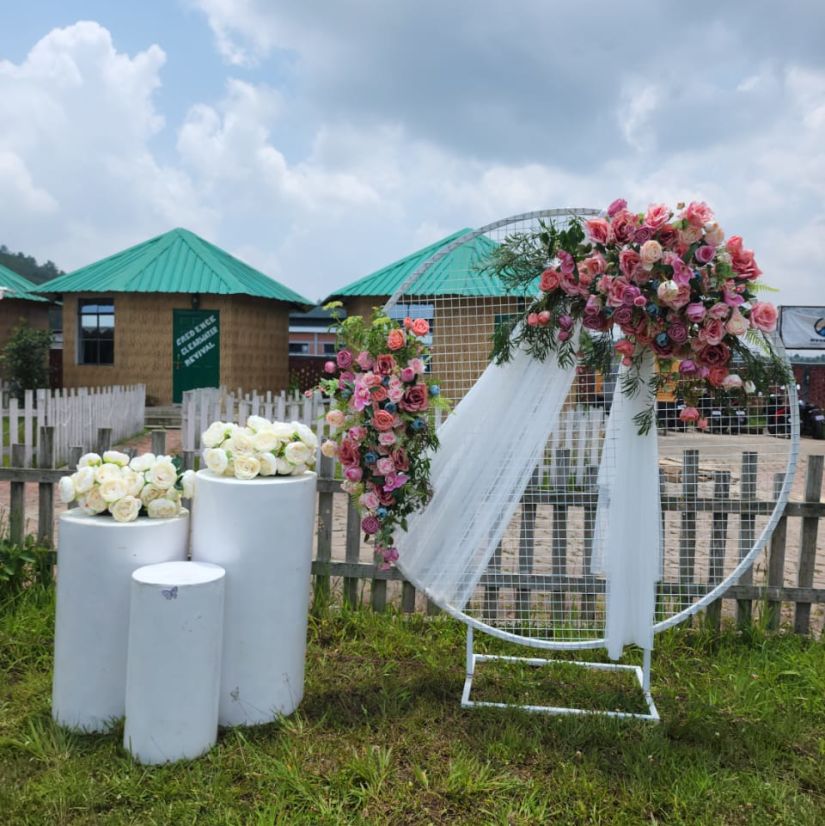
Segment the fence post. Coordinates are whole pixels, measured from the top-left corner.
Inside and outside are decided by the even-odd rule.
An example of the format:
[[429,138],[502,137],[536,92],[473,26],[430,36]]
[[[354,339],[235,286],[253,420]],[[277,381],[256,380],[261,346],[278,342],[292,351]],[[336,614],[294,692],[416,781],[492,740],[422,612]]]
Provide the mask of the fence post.
[[[25,516],[25,481],[10,481],[10,514],[9,518],[10,538],[12,543],[18,545],[22,544],[24,536]],[[22,468],[25,460],[25,446],[21,444],[11,444],[11,464],[13,468]]]
[[[787,518],[783,513],[776,526],[770,542],[768,569],[768,586],[775,586],[782,588],[784,584],[784,575],[787,529]],[[772,630],[779,628],[781,609],[781,601],[768,601],[767,606],[768,615],[767,620],[767,627]],[[784,483],[785,473],[775,473],[774,478],[774,484],[773,495],[774,501],[778,501]]]
[[[351,496],[347,495],[347,515],[346,526],[345,557],[346,563],[357,563],[360,559],[360,544],[361,538],[359,513]],[[359,581],[357,577],[344,577],[343,592],[344,603],[351,608],[355,607],[358,601],[358,585]]]
[[166,454],[167,434],[165,430],[154,430],[151,435],[151,452],[157,456]]
[[[39,483],[38,542],[42,545],[52,548],[54,537],[54,486],[52,482],[41,482]],[[54,453],[54,427],[41,427],[39,432],[38,447],[38,467],[42,469],[53,468],[55,464]],[[56,554],[52,549],[46,556],[41,571],[41,581],[46,584],[52,581],[54,566],[56,562]]]
[[103,427],[97,429],[97,452],[102,455],[106,451],[111,450],[112,438],[112,429],[109,427]]
[[[745,510],[746,505],[755,501],[757,497],[757,469],[758,453],[753,451],[744,451],[742,457],[742,464],[740,486],[740,496],[743,510],[740,515],[740,536],[739,540],[740,560],[752,549],[755,536],[755,513]],[[739,599],[737,603],[737,624],[740,629],[750,625],[752,617],[752,601]],[[752,565],[740,577],[739,582],[743,585],[751,585],[753,580]]]
[[83,455],[84,451],[83,447],[79,445],[69,447],[68,468],[72,473],[77,467],[80,457]]
[[681,516],[681,527],[679,547],[679,582],[685,584],[690,584],[694,582],[695,568],[696,534],[697,519],[696,504],[698,489],[698,473],[699,453],[698,449],[686,449],[683,454],[683,466],[682,493],[684,501],[684,509]]
[[[333,519],[333,495],[332,491],[322,490],[318,495],[317,549],[316,560],[321,563],[320,570],[324,571],[315,576],[315,580],[313,604],[315,610],[328,604],[330,593],[329,563],[331,559]],[[319,480],[328,481],[333,478],[333,458],[322,455],[319,465]]]
[[[712,513],[712,521],[708,578],[708,584],[710,588],[715,587],[722,579],[724,571],[725,553],[727,541],[728,523],[728,510],[730,493],[731,475],[730,471],[714,471],[714,484],[713,495],[714,509]],[[708,625],[715,630],[719,630],[721,626],[721,612],[722,602],[720,598],[707,606],[706,618]]]
[[[819,517],[806,517],[802,517],[802,524],[798,573],[798,588],[812,588],[814,572]],[[805,502],[819,503],[823,476],[823,455],[813,455],[808,457],[808,465],[805,492]],[[799,634],[807,634],[809,630],[811,607],[811,602],[797,602],[795,614],[795,632]]]

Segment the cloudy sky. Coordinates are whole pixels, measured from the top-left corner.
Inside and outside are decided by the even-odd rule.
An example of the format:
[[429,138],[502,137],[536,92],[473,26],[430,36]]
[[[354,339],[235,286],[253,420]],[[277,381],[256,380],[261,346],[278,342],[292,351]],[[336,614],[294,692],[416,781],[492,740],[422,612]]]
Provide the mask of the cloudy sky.
[[184,226],[231,251],[310,298],[320,298],[336,288],[449,233],[527,210],[568,206],[603,207],[620,195],[640,210],[652,202],[702,198],[712,205],[724,230],[744,236],[783,303],[825,303],[825,10],[823,0],[563,3],[552,0],[475,0],[142,0],[138,4],[96,0],[0,0],[0,242],[71,269],[177,226]]

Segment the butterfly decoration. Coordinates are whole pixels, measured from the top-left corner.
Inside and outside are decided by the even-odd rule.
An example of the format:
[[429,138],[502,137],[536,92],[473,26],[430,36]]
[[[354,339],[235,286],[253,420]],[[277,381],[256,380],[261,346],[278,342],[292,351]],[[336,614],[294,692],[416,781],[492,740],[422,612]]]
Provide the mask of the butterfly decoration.
[[162,596],[167,600],[176,599],[178,594],[178,586],[174,586],[169,589],[163,589],[161,592]]

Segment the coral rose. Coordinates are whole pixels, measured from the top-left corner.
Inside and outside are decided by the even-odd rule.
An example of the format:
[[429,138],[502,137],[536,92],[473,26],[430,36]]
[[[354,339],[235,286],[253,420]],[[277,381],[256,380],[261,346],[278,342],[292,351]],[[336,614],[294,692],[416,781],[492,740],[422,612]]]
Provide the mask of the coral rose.
[[770,332],[774,331],[776,327],[778,314],[775,306],[769,302],[754,302],[751,307],[750,318],[751,325],[764,332]]
[[610,225],[605,219],[599,218],[594,218],[585,222],[585,228],[590,238],[594,243],[602,245],[607,243],[610,232]]
[[405,346],[405,335],[401,329],[396,328],[390,331],[387,337],[387,345],[390,350],[398,350]]
[[540,277],[540,289],[544,292],[553,292],[559,287],[560,281],[559,273],[552,269],[548,269],[543,271]]
[[428,334],[430,329],[428,321],[422,318],[418,318],[413,321],[411,327],[412,331],[415,335],[420,337]]
[[426,386],[418,384],[412,386],[407,389],[402,399],[399,403],[399,407],[404,410],[410,412],[418,412],[428,409],[428,392]]
[[381,431],[391,430],[394,425],[394,416],[386,410],[377,410],[373,416],[372,423],[376,430]]

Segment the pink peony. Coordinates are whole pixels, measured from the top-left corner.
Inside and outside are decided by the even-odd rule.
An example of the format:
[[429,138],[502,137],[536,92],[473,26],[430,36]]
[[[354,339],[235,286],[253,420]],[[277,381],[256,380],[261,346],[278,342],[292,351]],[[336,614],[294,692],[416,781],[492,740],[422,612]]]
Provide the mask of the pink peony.
[[688,204],[681,215],[691,226],[700,228],[713,220],[714,214],[705,202],[694,202]]
[[645,225],[653,229],[658,229],[668,221],[670,216],[670,210],[665,204],[656,204],[650,205],[644,219]]
[[424,373],[426,369],[425,365],[422,359],[418,358],[414,358],[409,361],[408,366],[414,370],[416,374],[420,375]]
[[750,316],[750,322],[752,326],[764,332],[770,332],[774,331],[776,327],[778,314],[775,306],[769,302],[754,302],[751,307]]
[[607,210],[607,213],[610,218],[612,218],[622,211],[627,209],[627,203],[625,199],[619,198],[613,201],[609,206]]
[[347,434],[349,438],[358,443],[362,442],[366,438],[367,432],[365,427],[359,426],[354,426],[348,430]]
[[624,209],[614,215],[611,224],[611,228],[616,241],[623,244],[633,239],[638,222],[636,216],[626,209]]
[[344,438],[341,443],[339,450],[339,460],[344,467],[360,464],[360,451],[357,444],[348,438]]
[[683,359],[679,365],[679,374],[686,377],[692,377],[698,375],[698,367],[694,361],[690,359]]

